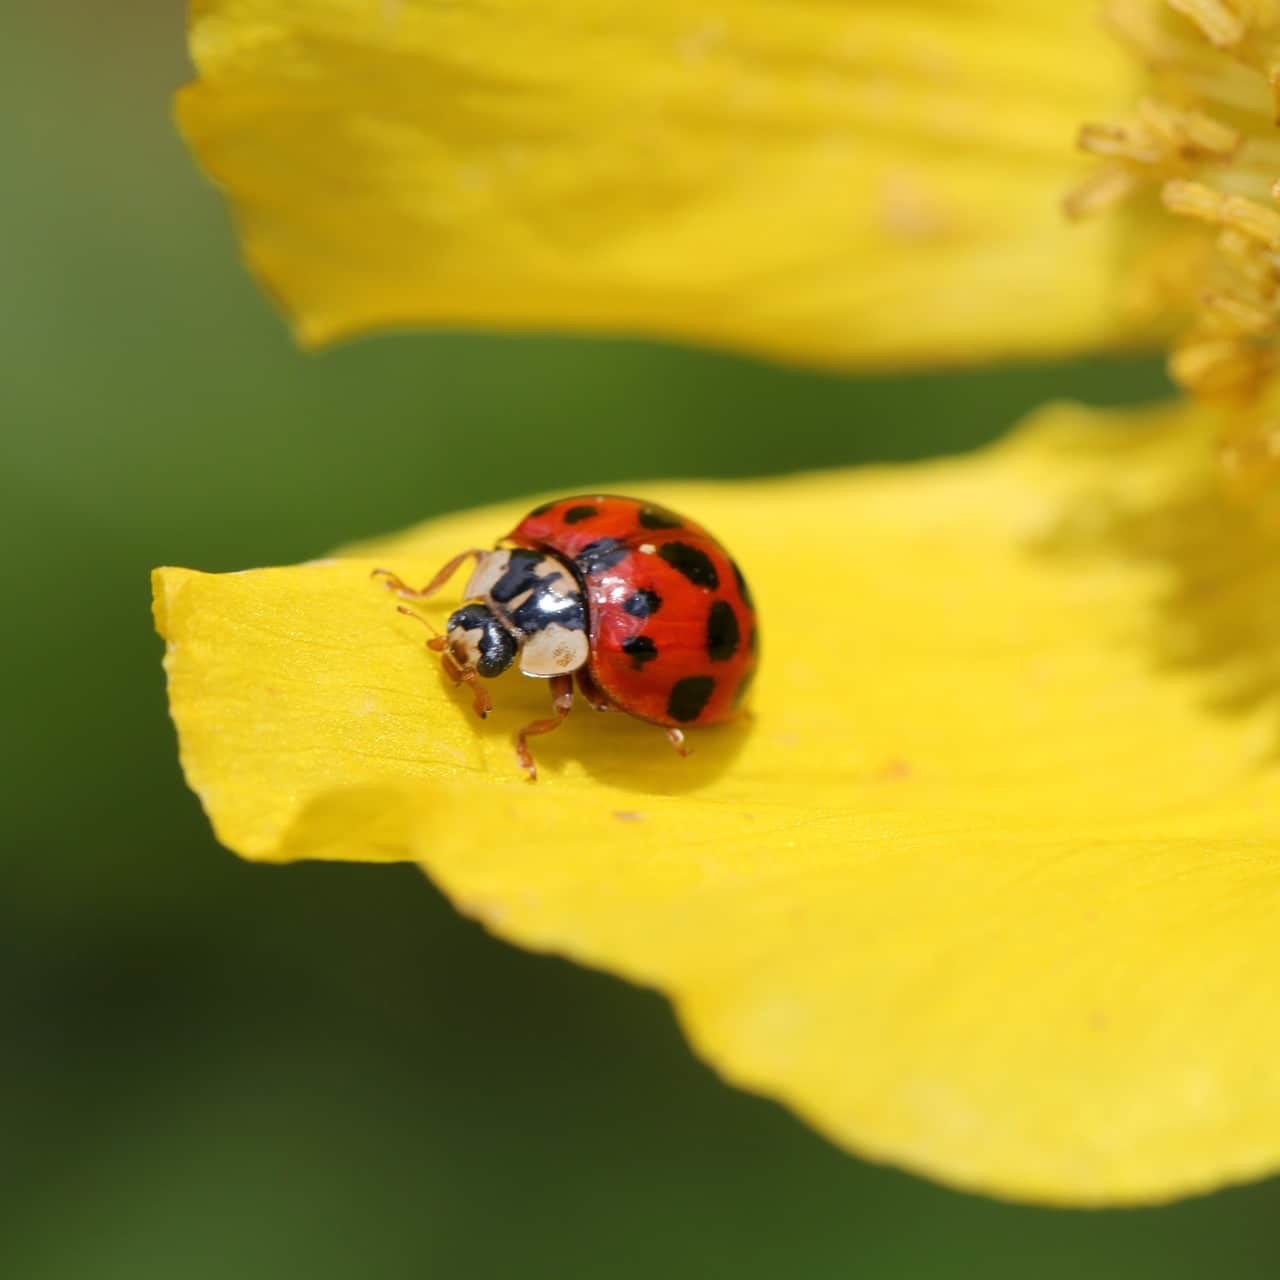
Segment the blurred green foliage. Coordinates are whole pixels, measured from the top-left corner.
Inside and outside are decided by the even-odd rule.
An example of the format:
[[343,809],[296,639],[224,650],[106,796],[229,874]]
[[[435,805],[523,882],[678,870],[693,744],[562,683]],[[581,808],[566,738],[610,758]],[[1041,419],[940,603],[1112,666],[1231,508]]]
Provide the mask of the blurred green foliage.
[[5,866],[0,987],[6,1033],[0,1064],[0,1274],[31,1280],[313,1277],[838,1277],[1274,1277],[1280,1186],[1274,1182],[1160,1210],[1082,1215],[996,1205],[863,1164],[835,1150],[774,1105],[727,1089],[688,1054],[661,999],[602,976],[507,948],[455,916],[415,870],[332,866],[256,869],[219,850],[179,774],[148,610],[147,569],[162,561],[219,570],[295,559],[444,510],[531,491],[675,475],[750,475],[962,449],[992,438],[1045,396],[1137,401],[1164,387],[1152,361],[850,380],[636,342],[478,336],[397,336],[303,357],[240,268],[220,201],[199,179],[168,123],[168,92],[185,77],[178,6],[143,0],[102,9],[83,1],[7,17],[1,69],[16,106],[0,118],[6,168],[0,337],[5,596]]

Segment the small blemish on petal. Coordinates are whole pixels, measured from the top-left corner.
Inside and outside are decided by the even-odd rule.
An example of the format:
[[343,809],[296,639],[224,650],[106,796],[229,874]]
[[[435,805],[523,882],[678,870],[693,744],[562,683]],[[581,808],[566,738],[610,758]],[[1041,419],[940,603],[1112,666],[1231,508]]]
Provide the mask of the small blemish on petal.
[[643,821],[646,815],[643,812],[624,810],[613,811],[612,816],[619,821],[629,823],[633,823]]
[[909,762],[901,759],[895,759],[890,761],[880,770],[879,777],[887,781],[896,781],[908,779],[912,774],[912,768]]
[[723,44],[726,33],[725,23],[717,18],[701,24],[684,37],[679,44],[680,55],[687,61],[695,63],[703,60]]
[[899,171],[886,176],[880,190],[879,215],[881,226],[886,234],[900,240],[911,242],[933,241],[942,238],[949,230],[950,218],[927,181],[905,171]]

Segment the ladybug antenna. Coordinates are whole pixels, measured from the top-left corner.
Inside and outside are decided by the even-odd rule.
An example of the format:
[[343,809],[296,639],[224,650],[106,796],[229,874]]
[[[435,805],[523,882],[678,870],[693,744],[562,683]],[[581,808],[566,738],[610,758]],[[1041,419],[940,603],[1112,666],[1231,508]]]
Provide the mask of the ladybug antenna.
[[446,642],[445,636],[441,635],[429,620],[412,609],[404,605],[397,605],[397,612],[416,620],[426,627],[431,634],[431,638],[426,644],[434,651],[440,652],[444,649]]

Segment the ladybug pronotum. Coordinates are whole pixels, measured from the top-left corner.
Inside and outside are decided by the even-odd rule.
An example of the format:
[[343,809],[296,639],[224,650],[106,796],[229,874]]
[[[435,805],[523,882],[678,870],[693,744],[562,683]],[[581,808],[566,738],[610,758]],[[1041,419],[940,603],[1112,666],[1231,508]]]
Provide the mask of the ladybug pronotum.
[[461,604],[449,617],[444,635],[433,635],[427,646],[441,654],[445,672],[456,685],[466,682],[473,691],[475,712],[483,718],[493,705],[480,679],[497,676],[516,663],[523,674],[548,681],[553,714],[525,725],[516,736],[517,759],[532,781],[537,773],[526,739],[556,729],[572,708],[575,678],[581,694],[596,710],[616,710],[661,726],[678,752],[686,754],[684,728],[730,720],[750,684],[757,662],[757,620],[748,587],[736,563],[704,528],[658,505],[627,497],[592,495],[561,498],[533,509],[493,550],[469,549],[453,556],[424,588],[414,590],[388,569],[374,570],[402,600],[424,600],[438,591],[467,559],[476,561]]

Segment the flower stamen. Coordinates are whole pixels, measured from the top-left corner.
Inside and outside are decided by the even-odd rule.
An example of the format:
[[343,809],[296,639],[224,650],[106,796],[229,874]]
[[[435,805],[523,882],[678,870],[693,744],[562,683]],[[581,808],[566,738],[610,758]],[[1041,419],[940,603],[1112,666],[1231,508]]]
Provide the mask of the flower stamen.
[[1169,0],[1170,7],[1191,19],[1211,43],[1220,48],[1230,48],[1240,43],[1248,28],[1247,19],[1222,0]]
[[1202,183],[1175,179],[1166,183],[1161,192],[1163,203],[1173,213],[1191,217],[1237,231],[1269,248],[1280,247],[1280,213],[1246,197],[1233,195],[1225,195]]
[[1176,300],[1192,317],[1169,355],[1169,372],[1175,381],[1198,398],[1220,405],[1227,415],[1221,451],[1224,469],[1238,480],[1247,471],[1252,478],[1237,488],[1255,490],[1257,474],[1280,485],[1280,426],[1262,402],[1275,389],[1280,403],[1280,212],[1280,136],[1275,132],[1280,93],[1280,0],[1111,0],[1106,12],[1111,28],[1147,67],[1152,88],[1123,122],[1085,123],[1078,136],[1079,147],[1102,162],[1063,202],[1072,218],[1091,216],[1154,189],[1164,210],[1181,221],[1191,237],[1205,236],[1203,256],[1188,252]]

